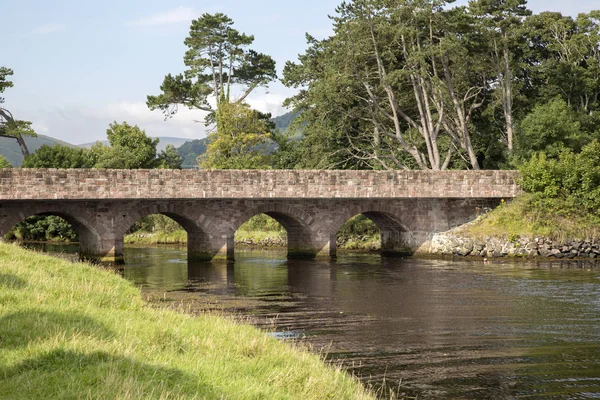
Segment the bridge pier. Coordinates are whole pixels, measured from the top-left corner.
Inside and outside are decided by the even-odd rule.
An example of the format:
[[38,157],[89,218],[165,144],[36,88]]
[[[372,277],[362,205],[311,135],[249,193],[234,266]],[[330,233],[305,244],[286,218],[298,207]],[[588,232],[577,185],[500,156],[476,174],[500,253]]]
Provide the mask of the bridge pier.
[[295,232],[292,233],[288,232],[288,259],[306,259],[327,258],[336,257],[335,236],[327,233],[315,232],[308,234],[298,234]]
[[196,230],[187,230],[188,242],[188,261],[197,262],[206,262],[215,259],[227,259],[228,251],[227,241],[224,242],[220,237],[210,237],[205,233],[198,229]]
[[88,232],[78,232],[80,248],[79,255],[81,260],[105,264],[124,264],[124,242],[123,237],[111,236],[99,238]]

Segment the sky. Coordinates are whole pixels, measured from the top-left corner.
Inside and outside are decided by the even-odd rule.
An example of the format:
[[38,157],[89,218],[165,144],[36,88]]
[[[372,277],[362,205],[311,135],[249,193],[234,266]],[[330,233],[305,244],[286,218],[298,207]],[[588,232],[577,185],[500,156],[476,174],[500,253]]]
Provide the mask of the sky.
[[[305,32],[322,39],[332,32],[330,19],[341,0],[264,0],[252,2],[239,0],[202,1],[116,0],[93,1],[71,0],[0,0],[0,36],[3,40],[0,46],[0,65],[14,69],[13,86],[4,93],[6,107],[19,119],[32,121],[35,132],[76,144],[105,140],[108,124],[113,121],[137,124],[151,136],[166,136],[199,139],[206,135],[205,125],[194,121],[203,119],[203,113],[182,108],[176,116],[166,121],[160,111],[149,111],[145,104],[146,96],[159,94],[159,87],[165,75],[184,71],[183,56],[186,49],[183,42],[189,31],[190,22],[204,13],[223,12],[234,20],[236,30],[256,36],[252,49],[271,55],[276,60],[279,77],[286,61],[293,61],[306,50]],[[275,81],[268,88],[256,91],[247,99],[252,107],[276,116],[288,112],[282,106],[283,100],[294,94],[292,90]],[[600,8],[600,0],[529,0],[529,8],[536,12],[549,10],[571,15]],[[455,4],[464,4],[467,0],[460,0]]]

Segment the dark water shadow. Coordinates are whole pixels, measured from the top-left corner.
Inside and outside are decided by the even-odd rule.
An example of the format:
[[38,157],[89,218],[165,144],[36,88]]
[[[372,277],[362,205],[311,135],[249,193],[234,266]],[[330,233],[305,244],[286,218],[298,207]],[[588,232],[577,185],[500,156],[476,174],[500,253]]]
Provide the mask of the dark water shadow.
[[0,288],[13,289],[24,289],[27,285],[27,281],[15,275],[9,274],[4,274],[0,273]]
[[114,338],[114,333],[102,324],[87,316],[75,313],[65,313],[34,310],[11,313],[0,318],[0,349],[15,348],[27,346],[29,342],[43,340],[61,334],[66,338],[76,335],[84,335],[97,338],[101,340]]
[[[16,365],[8,368],[0,369],[0,381],[4,380],[8,383],[12,377],[18,380],[27,379],[27,385],[20,384],[20,398],[27,398],[38,397],[44,394],[44,390],[48,385],[48,381],[68,383],[63,393],[56,393],[56,388],[51,388],[54,394],[67,397],[88,394],[92,396],[96,395],[111,396],[111,389],[104,386],[109,379],[112,383],[112,387],[117,386],[120,381],[127,390],[136,386],[134,382],[141,386],[141,396],[147,398],[156,397],[157,386],[160,385],[163,393],[169,393],[175,397],[180,394],[192,397],[199,392],[207,398],[221,398],[215,388],[201,381],[201,377],[188,374],[178,369],[155,366],[126,357],[116,356],[103,352],[95,352],[88,354],[71,350],[57,349],[40,356],[27,359]],[[112,395],[118,395],[118,392],[112,392]]]

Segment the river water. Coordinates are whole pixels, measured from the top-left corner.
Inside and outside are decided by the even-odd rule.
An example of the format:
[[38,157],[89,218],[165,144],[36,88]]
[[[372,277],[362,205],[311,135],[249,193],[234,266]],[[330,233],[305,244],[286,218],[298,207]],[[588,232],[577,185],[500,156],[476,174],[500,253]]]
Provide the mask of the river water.
[[517,263],[422,260],[385,259],[373,254],[341,254],[336,261],[286,261],[284,251],[237,251],[235,263],[187,264],[185,249],[161,247],[129,248],[125,250],[125,278],[140,286],[147,299],[156,305],[178,308],[192,313],[216,310],[245,316],[247,321],[264,328],[283,340],[295,339],[310,346],[333,362],[342,364],[385,397],[392,391],[400,398],[466,398],[470,399],[539,398],[600,398],[600,265],[575,263]]

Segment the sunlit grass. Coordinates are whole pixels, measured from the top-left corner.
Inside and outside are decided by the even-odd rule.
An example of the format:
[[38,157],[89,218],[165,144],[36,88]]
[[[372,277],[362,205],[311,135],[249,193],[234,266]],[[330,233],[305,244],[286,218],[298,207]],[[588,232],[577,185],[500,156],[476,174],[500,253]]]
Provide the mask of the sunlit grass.
[[14,245],[0,244],[0,398],[52,399],[57,398],[156,399],[197,398],[268,399],[359,399],[372,397],[356,380],[335,367],[325,365],[317,355],[281,342],[250,326],[240,324],[223,317],[204,315],[193,317],[170,310],[153,309],[143,303],[138,289],[114,273],[83,264],[76,264],[27,251]]
[[543,209],[534,204],[531,195],[525,194],[509,202],[504,202],[498,207],[482,217],[474,223],[470,224],[460,231],[468,235],[481,239],[488,237],[498,237],[509,238],[527,237],[531,238],[542,237],[562,242],[573,240],[595,240],[600,238],[600,221],[595,217],[584,212],[562,212],[559,203],[554,204],[557,209]]

